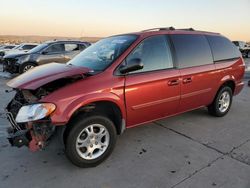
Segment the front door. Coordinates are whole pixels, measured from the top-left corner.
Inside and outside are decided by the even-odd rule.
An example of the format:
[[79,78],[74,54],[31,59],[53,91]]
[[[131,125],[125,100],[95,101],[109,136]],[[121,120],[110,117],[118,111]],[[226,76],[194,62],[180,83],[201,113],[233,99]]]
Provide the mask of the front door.
[[60,44],[53,44],[51,45],[43,51],[38,60],[39,65],[55,62],[58,63],[66,63],[65,58],[64,51],[65,53],[65,48],[63,43],[58,43]]
[[131,60],[137,58],[141,59],[141,60],[144,65],[143,69],[133,72],[126,76],[125,85],[125,98],[127,110],[127,126],[129,127],[154,120],[176,113],[177,109],[179,105],[180,95],[180,75],[179,71],[175,69],[173,63],[171,53],[167,36],[163,35],[159,35],[148,38],[142,41],[131,54],[127,57],[126,62],[127,63]]

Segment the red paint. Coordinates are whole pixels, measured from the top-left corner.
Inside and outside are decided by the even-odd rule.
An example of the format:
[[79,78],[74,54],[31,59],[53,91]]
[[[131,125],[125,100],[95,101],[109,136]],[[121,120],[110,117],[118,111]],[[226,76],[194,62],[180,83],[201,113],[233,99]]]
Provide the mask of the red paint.
[[19,76],[13,79],[7,83],[8,86],[13,88],[17,88],[33,90],[38,88],[50,82],[58,79],[72,76],[77,75],[81,75],[90,71],[89,69],[81,67],[77,67],[64,64],[54,63],[50,63],[50,64],[39,66],[34,68],[33,70]]
[[[234,94],[238,94],[243,89],[243,78],[245,66],[242,58],[221,63],[182,69],[177,69],[163,70],[140,74],[136,74],[125,76],[115,76],[114,73],[116,69],[124,60],[129,53],[144,39],[150,36],[162,34],[205,34],[199,32],[189,31],[161,31],[157,32],[136,33],[139,37],[110,67],[103,72],[94,76],[90,76],[57,90],[41,99],[41,102],[53,102],[57,107],[51,118],[53,125],[62,125],[67,123],[75,111],[81,107],[94,102],[101,101],[110,101],[117,105],[121,110],[123,119],[126,121],[126,127],[132,127],[141,124],[177,114],[211,104],[219,88],[227,81],[232,81],[236,84]],[[64,65],[57,65],[53,64],[37,68],[29,73],[19,77],[9,82],[9,86],[24,89],[34,89],[50,81],[63,77],[78,74],[82,74],[89,71],[88,69],[77,67],[72,68]],[[205,33],[207,34],[218,35],[214,33]],[[58,71],[53,66],[58,66]]]

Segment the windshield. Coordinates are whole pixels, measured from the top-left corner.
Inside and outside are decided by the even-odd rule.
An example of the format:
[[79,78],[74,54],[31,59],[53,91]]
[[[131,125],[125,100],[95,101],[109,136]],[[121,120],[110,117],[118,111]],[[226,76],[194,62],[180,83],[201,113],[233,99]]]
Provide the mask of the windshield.
[[85,67],[95,71],[102,71],[105,69],[115,61],[137,38],[137,35],[123,35],[121,36],[116,36],[103,39],[92,45],[78,55],[70,61],[67,63],[73,65]]
[[29,53],[35,53],[39,52],[43,49],[49,45],[45,43],[44,43],[42,44],[41,44],[30,50]]

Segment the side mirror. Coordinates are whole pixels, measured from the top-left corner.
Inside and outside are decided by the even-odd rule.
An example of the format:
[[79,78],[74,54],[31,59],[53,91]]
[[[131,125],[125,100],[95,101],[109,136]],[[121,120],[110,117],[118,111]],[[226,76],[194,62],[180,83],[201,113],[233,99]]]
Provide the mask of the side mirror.
[[124,74],[135,71],[139,70],[143,68],[143,62],[142,64],[141,59],[137,58],[133,59],[132,59],[126,63],[128,64],[126,65],[125,65],[121,67],[120,66],[119,72],[120,70],[120,73]]

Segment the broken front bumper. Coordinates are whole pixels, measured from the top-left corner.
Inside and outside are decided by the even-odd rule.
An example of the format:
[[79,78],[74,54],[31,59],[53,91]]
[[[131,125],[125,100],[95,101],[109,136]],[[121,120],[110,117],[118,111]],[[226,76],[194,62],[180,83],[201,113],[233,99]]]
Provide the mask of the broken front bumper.
[[3,67],[3,72],[16,73],[20,72],[19,71],[19,65],[16,64],[15,61],[11,60],[13,61],[7,59],[3,59],[2,61]]
[[24,125],[22,123],[21,127],[15,120],[10,112],[7,112],[6,114],[11,126],[8,130],[8,140],[11,145],[17,147],[28,146],[31,151],[35,151],[43,149],[47,144],[48,139],[53,135],[55,128],[55,126],[51,125],[49,121],[44,120],[39,122],[30,122]]

